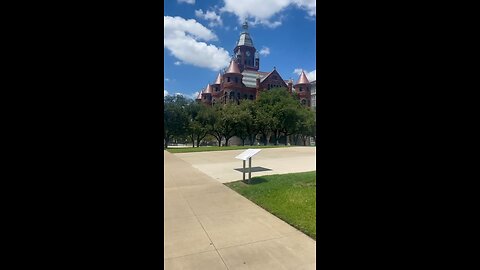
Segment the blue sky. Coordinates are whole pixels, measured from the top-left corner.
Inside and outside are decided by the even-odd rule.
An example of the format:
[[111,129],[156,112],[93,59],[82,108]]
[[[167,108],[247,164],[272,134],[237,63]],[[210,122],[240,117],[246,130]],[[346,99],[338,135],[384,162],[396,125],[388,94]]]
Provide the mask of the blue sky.
[[164,8],[164,95],[179,93],[192,98],[209,83],[213,83],[220,69],[227,67],[242,28],[240,23],[247,19],[249,26],[249,31],[256,49],[260,52],[260,71],[272,71],[274,66],[285,80],[292,78],[296,82],[302,68],[310,80],[316,79],[316,4],[315,0],[176,0],[165,0]]

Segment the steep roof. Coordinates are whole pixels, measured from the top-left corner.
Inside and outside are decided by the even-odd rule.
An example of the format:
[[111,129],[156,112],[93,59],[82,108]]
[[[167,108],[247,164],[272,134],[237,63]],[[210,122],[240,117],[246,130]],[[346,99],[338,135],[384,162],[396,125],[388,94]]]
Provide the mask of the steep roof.
[[238,66],[238,65],[234,59],[232,59],[228,68],[226,72],[224,73],[236,73],[240,74],[240,70]]
[[222,77],[220,73],[219,73],[214,83],[215,84],[221,84],[221,81]]
[[208,94],[212,94],[213,93],[212,88],[210,84],[208,84],[206,88],[203,92],[203,93]]
[[243,29],[242,33],[240,35],[239,39],[237,43],[237,46],[247,46],[254,47],[253,42],[248,32],[248,26],[247,22],[244,22],[243,26],[242,24]]
[[243,76],[242,81],[244,85],[251,88],[255,88],[256,86],[256,81],[257,75],[261,79],[267,74],[269,74],[267,72],[263,72],[251,70],[244,70],[242,73]]
[[197,100],[202,98],[201,97],[203,91],[201,91],[203,90],[199,91],[199,93],[196,98]]
[[261,82],[264,82],[267,78],[273,74],[279,75],[278,76],[279,78],[278,79],[284,82],[286,86],[288,83],[289,82],[285,82],[281,76],[276,70],[274,67],[274,70],[273,70],[269,73],[262,78],[264,79],[261,79]]
[[309,84],[309,82],[303,70],[302,69],[302,73],[301,73],[298,81],[297,84]]

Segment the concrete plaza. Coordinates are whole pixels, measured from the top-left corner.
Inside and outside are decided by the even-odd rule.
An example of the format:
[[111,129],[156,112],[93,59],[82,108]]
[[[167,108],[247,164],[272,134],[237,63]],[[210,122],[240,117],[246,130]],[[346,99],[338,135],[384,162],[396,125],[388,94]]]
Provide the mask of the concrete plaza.
[[[169,270],[182,269],[208,270],[223,269],[235,270],[240,269],[315,269],[316,263],[316,242],[304,234],[219,182],[196,168],[186,161],[177,156],[185,154],[172,154],[164,151],[165,164],[164,179],[164,267]],[[237,156],[233,151],[202,153],[214,156],[219,153]],[[236,160],[234,168],[241,168],[241,160]],[[255,162],[253,166],[263,166]],[[241,177],[241,173],[236,171]]]
[[[266,175],[291,173],[311,171],[316,170],[316,147],[287,147],[283,148],[267,148],[263,149],[256,155],[252,159],[252,168],[256,168],[252,173],[252,177]],[[185,153],[179,153],[174,155],[187,162],[195,168],[215,179],[222,183],[242,180],[243,175],[241,171],[235,169],[243,169],[243,162],[234,158],[245,150],[230,150],[226,151],[199,152]],[[248,169],[248,160],[246,166]],[[263,169],[270,169],[264,171]]]

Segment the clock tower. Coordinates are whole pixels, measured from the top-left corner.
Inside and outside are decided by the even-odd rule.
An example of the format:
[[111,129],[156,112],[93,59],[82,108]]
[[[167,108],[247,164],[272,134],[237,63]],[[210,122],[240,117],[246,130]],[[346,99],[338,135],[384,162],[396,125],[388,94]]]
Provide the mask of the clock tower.
[[258,71],[259,67],[259,56],[253,44],[253,42],[248,31],[248,25],[246,21],[242,25],[243,30],[240,35],[239,39],[235,48],[234,49],[234,53],[236,61],[242,73],[245,69],[249,70],[253,70]]

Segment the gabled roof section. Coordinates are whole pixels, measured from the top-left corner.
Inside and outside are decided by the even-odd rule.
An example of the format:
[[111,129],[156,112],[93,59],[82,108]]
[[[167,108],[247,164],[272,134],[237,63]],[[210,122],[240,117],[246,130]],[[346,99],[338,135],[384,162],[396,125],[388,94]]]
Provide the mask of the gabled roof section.
[[287,85],[287,81],[286,83],[281,76],[276,70],[275,68],[274,70],[269,73],[262,78],[264,79],[261,79],[261,83],[262,83],[269,77],[273,75],[277,75],[279,78],[277,79],[285,83],[285,85]]
[[236,73],[241,74],[238,65],[234,59],[232,57],[232,59],[228,68],[226,72],[224,73]]

